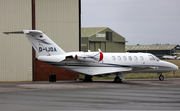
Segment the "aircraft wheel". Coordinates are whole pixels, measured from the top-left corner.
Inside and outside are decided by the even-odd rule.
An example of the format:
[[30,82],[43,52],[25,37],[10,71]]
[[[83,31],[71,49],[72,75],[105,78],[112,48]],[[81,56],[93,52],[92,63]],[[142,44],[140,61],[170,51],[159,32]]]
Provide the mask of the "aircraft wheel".
[[121,79],[117,76],[114,78],[114,82],[117,83],[122,83]]
[[162,81],[164,80],[164,76],[161,74],[160,73],[159,80]]
[[85,80],[83,81],[88,82],[92,82],[92,76],[86,75],[85,78]]

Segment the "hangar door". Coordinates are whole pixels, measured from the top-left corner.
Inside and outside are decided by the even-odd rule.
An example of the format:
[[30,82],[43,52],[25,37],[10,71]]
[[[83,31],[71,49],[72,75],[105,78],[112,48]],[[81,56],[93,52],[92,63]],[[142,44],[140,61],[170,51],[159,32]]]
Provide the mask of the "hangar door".
[[98,48],[100,48],[102,52],[106,52],[106,43],[104,42],[90,42],[89,45],[89,50],[94,51],[98,51]]
[[4,34],[3,33],[3,32],[16,31],[20,31],[24,29],[30,28],[32,27],[31,18],[31,9],[32,11],[31,4],[31,0],[0,0],[0,9],[1,7],[0,14],[1,19],[0,22],[0,52],[1,50],[0,57],[0,81],[27,81],[32,81],[32,47],[31,45],[25,36],[26,35],[20,34],[12,34],[8,36]]
[[118,42],[114,43],[113,42],[110,42],[106,43],[106,48],[107,46],[106,51],[107,52],[124,52],[124,45],[122,43]]

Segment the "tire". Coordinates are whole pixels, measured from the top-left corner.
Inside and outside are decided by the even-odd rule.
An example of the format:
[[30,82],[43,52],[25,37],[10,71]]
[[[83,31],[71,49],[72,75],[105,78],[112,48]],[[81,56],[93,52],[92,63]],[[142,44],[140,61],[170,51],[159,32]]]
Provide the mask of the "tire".
[[92,82],[92,76],[90,76],[86,75],[85,78],[85,82]]
[[159,80],[162,81],[164,80],[164,76],[162,74],[159,76]]
[[115,77],[114,82],[117,83],[122,83],[121,79],[119,77]]

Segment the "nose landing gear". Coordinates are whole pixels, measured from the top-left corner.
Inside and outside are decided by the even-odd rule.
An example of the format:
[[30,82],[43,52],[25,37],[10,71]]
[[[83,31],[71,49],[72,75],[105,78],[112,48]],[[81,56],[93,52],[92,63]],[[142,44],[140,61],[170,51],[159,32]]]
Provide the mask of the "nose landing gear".
[[162,81],[164,80],[164,77],[160,72],[159,76],[159,80]]

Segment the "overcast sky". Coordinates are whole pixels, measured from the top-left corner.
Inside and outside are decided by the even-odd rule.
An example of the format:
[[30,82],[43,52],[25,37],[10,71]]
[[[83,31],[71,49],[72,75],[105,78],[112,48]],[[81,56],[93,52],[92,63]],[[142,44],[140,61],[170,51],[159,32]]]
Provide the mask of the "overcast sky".
[[180,44],[180,0],[81,0],[81,23],[82,27],[108,27],[124,37],[125,37],[126,41],[129,41],[125,44],[130,45],[134,45],[138,44],[145,45],[158,44],[156,43],[163,44]]

